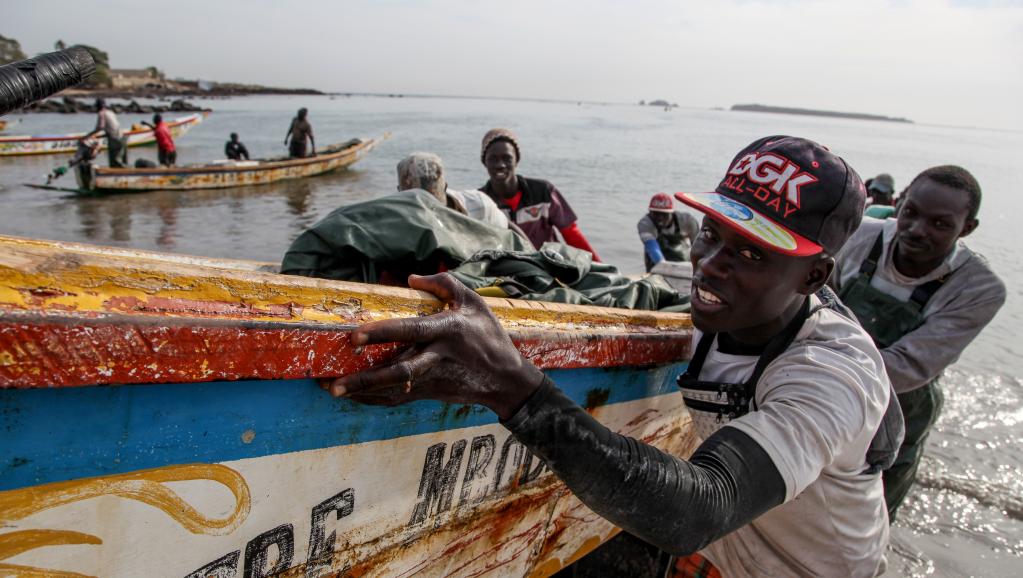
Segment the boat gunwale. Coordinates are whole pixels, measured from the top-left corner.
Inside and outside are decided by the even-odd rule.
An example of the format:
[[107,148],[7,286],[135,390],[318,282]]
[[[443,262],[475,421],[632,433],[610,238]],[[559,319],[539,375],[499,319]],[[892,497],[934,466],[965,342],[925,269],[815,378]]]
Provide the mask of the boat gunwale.
[[[412,289],[281,274],[262,270],[267,264],[252,261],[212,260],[171,254],[22,239],[0,235],[0,389],[256,379],[283,379],[337,376],[364,369],[394,356],[400,349],[399,344],[370,345],[365,353],[355,353],[348,340],[351,329],[367,322],[429,315],[445,309],[433,295]],[[689,315],[501,298],[484,298],[523,354],[543,368],[638,367],[680,362],[687,359],[693,328]]]
[[[145,263],[156,266],[162,265],[179,269],[175,274],[203,274],[211,270],[222,271],[224,277],[235,277],[235,281],[265,284],[274,280],[299,288],[325,290],[335,294],[359,294],[412,305],[419,310],[423,305],[440,310],[440,301],[427,292],[406,288],[367,283],[283,274],[268,269],[275,264],[269,262],[224,258],[213,258],[166,252],[122,248],[63,241],[55,241],[0,235],[0,248],[8,252],[20,246],[32,247],[43,252],[67,251],[94,258],[100,263],[110,264],[110,260],[134,262],[133,274],[141,274]],[[689,314],[540,301],[493,297],[482,297],[494,311],[544,312],[565,314],[574,312],[598,323],[630,323],[639,326],[660,326],[659,320],[670,326],[679,325],[689,328],[693,326]],[[0,254],[0,286],[6,284],[4,256]],[[75,264],[79,266],[86,264],[79,261]]]

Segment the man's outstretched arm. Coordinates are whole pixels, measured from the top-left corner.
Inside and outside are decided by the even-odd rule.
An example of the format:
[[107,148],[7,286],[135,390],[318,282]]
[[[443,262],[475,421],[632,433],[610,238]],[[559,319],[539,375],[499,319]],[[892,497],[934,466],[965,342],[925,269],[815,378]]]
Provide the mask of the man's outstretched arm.
[[745,524],[785,500],[785,484],[776,466],[756,441],[735,428],[725,427],[703,443],[688,462],[636,440],[610,431],[568,398],[538,369],[522,357],[481,298],[446,274],[428,277],[410,276],[409,287],[429,291],[447,303],[449,309],[429,317],[389,320],[365,325],[352,333],[352,346],[389,342],[408,342],[413,345],[389,364],[327,383],[332,394],[371,404],[396,405],[419,399],[435,399],[456,403],[484,405],[494,411],[513,434],[550,467],[586,505],[615,524],[665,550],[681,554],[698,550],[713,540]]
[[611,432],[546,380],[513,417],[502,423],[523,443],[546,463],[583,503],[614,524],[668,552],[683,555],[699,550],[718,538],[746,524],[785,500],[785,484],[771,458],[751,437],[735,428],[723,427],[702,444],[687,462],[635,439]]

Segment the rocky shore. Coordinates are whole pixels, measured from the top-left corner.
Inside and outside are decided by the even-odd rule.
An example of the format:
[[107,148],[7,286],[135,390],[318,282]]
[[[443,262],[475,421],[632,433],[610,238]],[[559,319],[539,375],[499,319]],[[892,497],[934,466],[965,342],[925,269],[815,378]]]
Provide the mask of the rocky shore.
[[[172,88],[155,89],[146,87],[132,90],[104,88],[83,89],[79,88],[65,90],[56,97],[37,102],[19,111],[23,113],[96,113],[95,98],[108,99],[111,109],[117,113],[196,112],[212,110],[193,103],[185,99],[222,99],[236,96],[259,95],[325,95],[321,91],[304,88],[290,89],[231,83],[212,83],[207,86],[195,81],[175,81]],[[155,104],[140,103],[139,100],[159,101]]]
[[[183,99],[176,99],[166,104],[142,104],[131,98],[127,104],[116,102],[107,103],[115,113],[138,113],[193,112],[208,111],[212,109],[198,106]],[[68,96],[58,99],[50,99],[37,102],[19,111],[26,113],[61,113],[65,114],[80,113],[96,113],[95,99],[83,100]]]

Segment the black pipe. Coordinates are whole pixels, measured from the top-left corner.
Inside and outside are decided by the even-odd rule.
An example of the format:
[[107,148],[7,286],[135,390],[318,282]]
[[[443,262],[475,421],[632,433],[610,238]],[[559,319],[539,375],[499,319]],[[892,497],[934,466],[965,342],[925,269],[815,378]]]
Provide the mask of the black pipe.
[[78,84],[90,76],[96,69],[95,61],[86,48],[75,46],[64,50],[45,54],[37,57],[0,66],[0,116],[52,95],[64,89]]

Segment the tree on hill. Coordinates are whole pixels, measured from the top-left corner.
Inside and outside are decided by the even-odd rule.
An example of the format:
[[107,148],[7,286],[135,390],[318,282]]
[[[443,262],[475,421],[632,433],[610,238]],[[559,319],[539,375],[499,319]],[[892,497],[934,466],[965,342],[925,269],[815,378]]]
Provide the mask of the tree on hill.
[[0,35],[0,65],[11,63],[26,59],[27,57],[21,50],[20,44],[17,40]]
[[82,85],[86,87],[111,87],[113,84],[109,63],[109,58],[107,53],[91,46],[79,44],[78,46],[86,49],[92,56],[96,65],[96,70]]

